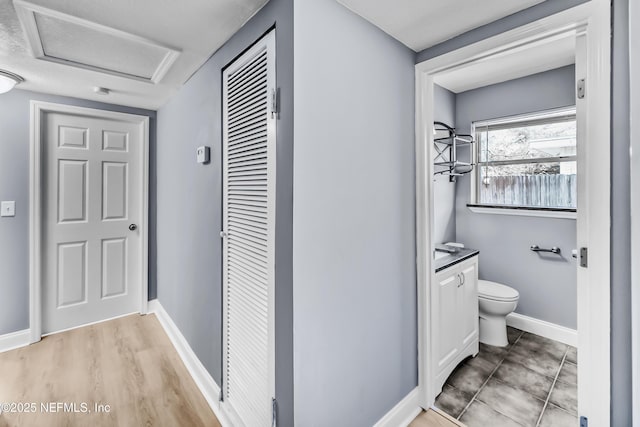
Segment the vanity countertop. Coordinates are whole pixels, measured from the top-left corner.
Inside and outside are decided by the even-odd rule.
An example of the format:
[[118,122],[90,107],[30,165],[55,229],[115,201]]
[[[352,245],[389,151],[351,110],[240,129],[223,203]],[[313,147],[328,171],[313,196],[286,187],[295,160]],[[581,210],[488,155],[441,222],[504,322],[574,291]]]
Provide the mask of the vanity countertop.
[[460,248],[457,252],[450,254],[443,252],[436,252],[435,267],[435,271],[438,272],[451,266],[459,263],[470,258],[479,254],[478,250],[467,248]]

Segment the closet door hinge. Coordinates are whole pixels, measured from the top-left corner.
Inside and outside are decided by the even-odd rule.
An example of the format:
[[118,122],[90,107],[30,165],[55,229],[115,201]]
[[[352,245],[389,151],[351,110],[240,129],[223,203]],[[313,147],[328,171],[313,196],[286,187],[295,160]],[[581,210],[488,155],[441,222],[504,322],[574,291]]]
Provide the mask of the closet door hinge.
[[580,419],[580,427],[588,427],[588,418],[584,416],[581,416]]
[[271,99],[271,106],[270,110],[271,114],[271,118],[279,119],[280,105],[280,89],[278,88],[273,88],[270,95]]
[[275,398],[272,398],[272,427],[277,427],[277,402]]
[[585,84],[585,78],[578,80],[577,85],[577,91],[576,89],[578,99],[584,99],[585,97],[585,89],[586,91]]

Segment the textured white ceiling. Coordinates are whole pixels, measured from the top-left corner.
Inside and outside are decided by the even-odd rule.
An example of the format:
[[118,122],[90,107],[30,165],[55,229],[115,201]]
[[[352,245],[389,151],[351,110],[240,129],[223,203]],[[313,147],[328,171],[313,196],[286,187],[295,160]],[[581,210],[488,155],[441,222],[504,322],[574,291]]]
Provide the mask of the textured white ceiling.
[[491,57],[485,60],[462,66],[438,75],[434,79],[435,83],[455,93],[459,93],[478,88],[523,77],[561,67],[575,63],[575,36],[571,35],[563,38],[532,46],[506,54]]
[[[161,46],[169,46],[179,52],[177,58],[157,84],[35,58],[33,54],[12,0],[0,0],[0,68],[20,75],[26,79],[19,87],[23,89],[150,109],[156,109],[163,105],[200,66],[220,47],[252,16],[269,0],[112,0],[99,2],[71,0],[30,0],[24,3],[113,29],[117,32],[156,43]],[[100,59],[94,54],[88,61],[111,63],[118,58],[130,58],[131,64],[122,68],[136,72],[150,58],[133,58],[130,47],[124,46],[120,53],[118,43]],[[98,95],[93,92],[95,85],[111,89],[109,96]]]
[[337,1],[372,23],[413,50],[417,52],[468,31],[544,1],[543,0],[393,0],[337,0]]

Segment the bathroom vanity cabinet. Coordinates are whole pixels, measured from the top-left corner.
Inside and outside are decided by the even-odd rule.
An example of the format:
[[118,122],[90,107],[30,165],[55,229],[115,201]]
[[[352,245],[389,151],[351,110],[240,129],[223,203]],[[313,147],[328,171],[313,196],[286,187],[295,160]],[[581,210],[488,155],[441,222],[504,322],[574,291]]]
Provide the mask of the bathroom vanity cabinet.
[[435,395],[439,394],[445,381],[460,362],[469,356],[475,356],[479,349],[478,285],[478,255],[476,254],[468,258],[441,269],[436,274],[436,279],[431,288],[431,296],[432,322],[431,329],[433,340],[431,363],[433,364],[432,371],[435,375]]

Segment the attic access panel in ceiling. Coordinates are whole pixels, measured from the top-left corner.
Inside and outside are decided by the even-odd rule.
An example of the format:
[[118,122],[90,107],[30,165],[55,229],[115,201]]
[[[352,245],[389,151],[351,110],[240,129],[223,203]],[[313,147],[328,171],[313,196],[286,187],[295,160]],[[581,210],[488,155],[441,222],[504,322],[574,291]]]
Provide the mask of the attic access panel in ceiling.
[[109,27],[19,0],[15,0],[14,4],[27,36],[34,58],[45,60],[134,79],[158,83],[178,57],[178,51],[155,42]]

